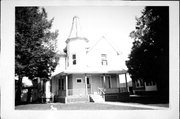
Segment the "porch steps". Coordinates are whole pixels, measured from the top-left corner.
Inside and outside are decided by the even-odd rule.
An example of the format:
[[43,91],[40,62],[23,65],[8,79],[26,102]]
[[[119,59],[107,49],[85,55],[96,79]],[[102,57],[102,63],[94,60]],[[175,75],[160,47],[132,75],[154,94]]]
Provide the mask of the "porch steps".
[[106,101],[102,98],[103,97],[97,94],[91,94],[90,97],[90,101],[95,102],[104,102]]

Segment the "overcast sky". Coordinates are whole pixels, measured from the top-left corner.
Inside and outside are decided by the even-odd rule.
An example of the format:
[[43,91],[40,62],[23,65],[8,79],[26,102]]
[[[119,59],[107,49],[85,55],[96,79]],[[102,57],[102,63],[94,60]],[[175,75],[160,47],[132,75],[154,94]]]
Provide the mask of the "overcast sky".
[[141,16],[141,12],[144,7],[145,6],[61,6],[57,7],[53,6],[54,7],[45,7],[47,14],[48,14],[48,18],[53,18],[54,16],[53,28],[52,26],[53,31],[55,29],[59,30],[58,43],[58,49],[62,51],[66,45],[65,42],[68,37],[69,36],[73,18],[74,16],[78,16],[80,20],[81,29],[83,33],[84,37],[85,37],[90,41],[90,45],[92,45],[97,41],[103,36],[105,36],[117,50],[118,51],[122,53],[120,58],[126,60],[131,49],[133,40],[129,36],[130,32],[135,29],[136,20],[135,19],[136,15],[137,17]]

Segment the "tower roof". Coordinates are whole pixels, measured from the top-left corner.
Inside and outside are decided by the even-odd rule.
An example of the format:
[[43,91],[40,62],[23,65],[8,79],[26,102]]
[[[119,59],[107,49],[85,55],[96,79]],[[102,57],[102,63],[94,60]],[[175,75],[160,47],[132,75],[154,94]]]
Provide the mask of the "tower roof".
[[83,36],[80,24],[80,21],[78,16],[74,16],[73,19],[71,28],[69,36],[67,40],[66,41],[67,44],[71,39],[78,39],[76,38],[80,39],[83,39],[87,41],[88,43],[88,40]]

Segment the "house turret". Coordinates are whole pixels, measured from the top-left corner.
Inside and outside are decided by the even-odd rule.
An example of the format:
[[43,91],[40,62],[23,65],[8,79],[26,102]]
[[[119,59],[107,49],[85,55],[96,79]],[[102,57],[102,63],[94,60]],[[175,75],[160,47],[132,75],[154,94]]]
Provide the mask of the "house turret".
[[85,66],[86,54],[88,39],[83,36],[82,33],[80,24],[79,19],[79,17],[75,16],[73,18],[72,25],[69,36],[66,41],[66,45],[67,59],[67,67],[68,67]]

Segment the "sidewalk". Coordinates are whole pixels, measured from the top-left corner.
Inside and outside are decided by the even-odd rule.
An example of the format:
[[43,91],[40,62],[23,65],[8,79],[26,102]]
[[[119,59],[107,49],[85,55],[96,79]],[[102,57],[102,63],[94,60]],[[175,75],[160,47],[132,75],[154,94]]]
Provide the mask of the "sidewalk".
[[99,103],[106,104],[114,105],[123,106],[135,107],[140,108],[145,108],[157,110],[166,110],[170,108],[166,107],[162,107],[158,106],[148,105],[136,103],[131,103],[117,102],[111,102],[105,101],[107,102],[101,102]]

